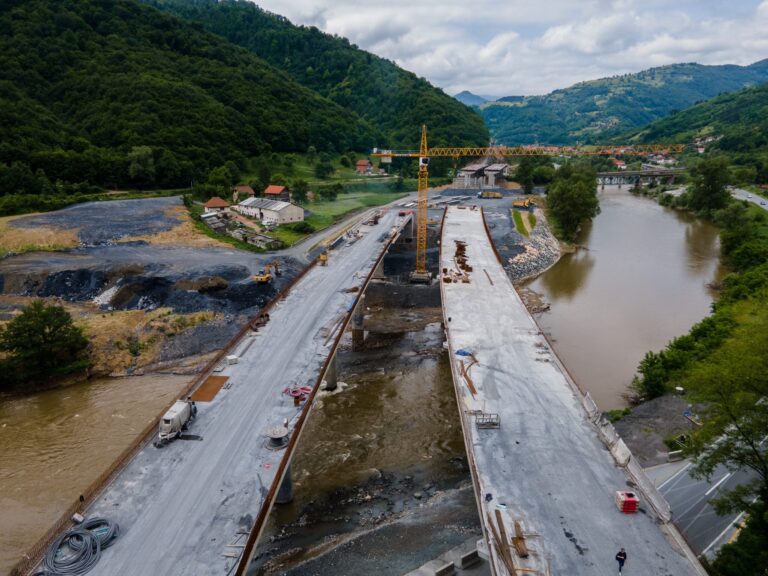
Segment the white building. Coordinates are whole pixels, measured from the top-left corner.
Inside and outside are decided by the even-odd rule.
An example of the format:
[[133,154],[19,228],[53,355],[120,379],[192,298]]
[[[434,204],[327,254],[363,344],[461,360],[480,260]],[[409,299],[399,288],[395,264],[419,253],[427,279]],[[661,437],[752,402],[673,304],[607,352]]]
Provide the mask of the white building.
[[304,220],[304,209],[299,206],[287,202],[254,197],[245,200],[234,206],[234,209],[242,214],[252,217],[257,218],[266,224],[281,224],[295,222],[299,222]]

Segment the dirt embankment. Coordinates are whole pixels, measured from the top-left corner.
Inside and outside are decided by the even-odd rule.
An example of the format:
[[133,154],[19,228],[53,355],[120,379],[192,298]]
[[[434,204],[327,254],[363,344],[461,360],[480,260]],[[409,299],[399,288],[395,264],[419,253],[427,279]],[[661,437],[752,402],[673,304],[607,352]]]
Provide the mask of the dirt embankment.
[[694,424],[682,414],[691,407],[686,397],[672,394],[667,395],[645,402],[631,409],[630,413],[614,423],[614,427],[643,467],[650,467],[667,461],[667,455],[670,449],[665,443],[665,439],[675,437],[690,431]]

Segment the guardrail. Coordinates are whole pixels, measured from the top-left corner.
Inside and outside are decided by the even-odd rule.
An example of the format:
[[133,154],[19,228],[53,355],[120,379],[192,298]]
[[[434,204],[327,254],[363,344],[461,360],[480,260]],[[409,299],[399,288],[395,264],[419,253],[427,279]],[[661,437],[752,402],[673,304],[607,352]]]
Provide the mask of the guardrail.
[[83,513],[111,483],[141,449],[150,442],[157,432],[159,422],[163,415],[176,401],[189,395],[209,376],[214,369],[242,339],[250,330],[250,323],[263,314],[267,313],[285,297],[296,283],[301,279],[319,262],[316,258],[294,277],[252,318],[243,327],[204,367],[196,378],[185,387],[180,395],[167,404],[107,469],[103,472],[85,489],[77,500],[70,504],[54,523],[27,552],[10,572],[11,576],[24,576],[33,570],[41,561],[44,554],[60,533],[71,527],[72,517],[75,513]]

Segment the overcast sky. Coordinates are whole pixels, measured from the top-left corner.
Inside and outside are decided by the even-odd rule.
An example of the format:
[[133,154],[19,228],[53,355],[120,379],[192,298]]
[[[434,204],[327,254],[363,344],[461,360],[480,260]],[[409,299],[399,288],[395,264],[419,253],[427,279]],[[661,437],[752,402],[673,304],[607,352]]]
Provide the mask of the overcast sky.
[[353,0],[258,0],[257,4],[298,24],[314,25],[323,30],[345,37],[362,48],[392,60],[452,94],[465,89],[483,95],[540,94],[581,81],[677,62],[696,62],[708,64],[747,64],[768,57],[768,0],[393,0],[385,1]]

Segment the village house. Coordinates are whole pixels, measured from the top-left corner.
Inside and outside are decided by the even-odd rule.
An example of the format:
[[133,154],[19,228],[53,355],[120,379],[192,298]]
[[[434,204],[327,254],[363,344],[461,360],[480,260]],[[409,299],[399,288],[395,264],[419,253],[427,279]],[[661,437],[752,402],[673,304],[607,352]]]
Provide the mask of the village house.
[[616,169],[619,170],[626,170],[626,163],[625,161],[614,158],[610,158],[610,160],[613,164]]
[[214,196],[204,204],[204,213],[215,213],[226,212],[229,208],[230,204],[225,200],[218,196]]
[[367,159],[362,160],[358,160],[356,163],[356,173],[363,175],[368,174],[369,176],[372,172],[373,165],[371,161]]
[[264,191],[264,197],[273,200],[278,200],[286,202],[290,202],[290,192],[286,186],[276,185],[269,185]]
[[233,187],[232,194],[233,202],[236,203],[248,197],[254,197],[255,193],[254,189],[248,185],[239,184]]
[[282,224],[294,222],[300,222],[304,220],[304,208],[287,202],[265,198],[248,198],[234,207],[234,209],[242,214],[258,219],[265,224]]

